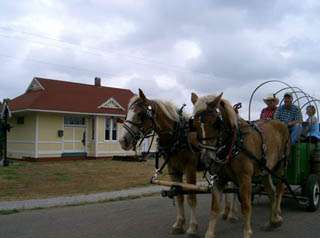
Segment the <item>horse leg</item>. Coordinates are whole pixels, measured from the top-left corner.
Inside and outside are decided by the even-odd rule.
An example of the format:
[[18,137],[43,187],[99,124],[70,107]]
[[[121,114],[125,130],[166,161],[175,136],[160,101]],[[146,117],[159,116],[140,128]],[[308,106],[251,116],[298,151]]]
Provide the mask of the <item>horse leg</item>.
[[282,224],[282,219],[281,217],[277,215],[277,207],[276,192],[275,188],[273,184],[271,175],[267,175],[262,178],[262,179],[265,189],[268,194],[268,195],[270,202],[270,213],[269,224],[267,224],[263,229],[267,231],[276,228]]
[[228,220],[233,223],[238,221],[239,219],[238,212],[239,214],[239,209],[238,202],[236,194],[232,193],[233,194],[229,194],[229,198],[231,199],[231,207],[229,215]]
[[282,199],[285,189],[285,185],[281,182],[280,181],[277,185],[276,190],[276,195],[277,193],[276,200],[276,206],[277,220],[281,221],[282,224],[283,221],[281,207]]
[[[185,220],[184,201],[184,195],[177,195],[175,198],[176,205],[177,211],[177,215],[176,220],[172,227],[171,233],[174,234],[184,234],[185,232]],[[170,172],[172,181],[177,182],[182,182],[182,177],[183,175],[179,173]]]
[[[187,200],[190,207],[190,218],[189,227],[187,231],[187,234],[191,236],[195,235],[197,232],[198,224],[196,218],[196,204],[197,206],[196,194],[189,194]],[[194,184],[196,184],[196,171],[193,169],[189,169],[191,170],[187,171],[187,183]]]
[[241,204],[241,208],[244,219],[244,238],[250,238],[252,235],[251,221],[252,211],[251,199],[252,191],[251,176],[246,174],[243,176],[240,181],[240,188]]
[[[285,186],[283,182],[279,181],[277,185],[276,186],[276,208],[277,220],[282,222],[283,221],[281,208],[282,198],[285,191]],[[283,169],[278,175],[280,177],[282,177],[284,173]]]
[[224,198],[224,209],[223,216],[222,216],[224,220],[227,220],[229,217],[231,210],[232,205],[230,199],[230,197],[228,193],[222,195]]
[[[224,209],[223,218],[224,220],[228,220],[232,222],[236,222],[238,219],[237,212],[238,214],[236,195],[233,193],[228,193],[224,194],[225,207]],[[234,186],[232,182],[230,182],[227,184],[227,188],[233,188]]]
[[220,214],[220,192],[216,190],[212,192],[212,200],[211,205],[210,218],[208,228],[206,233],[205,238],[214,238],[215,236],[215,227]]

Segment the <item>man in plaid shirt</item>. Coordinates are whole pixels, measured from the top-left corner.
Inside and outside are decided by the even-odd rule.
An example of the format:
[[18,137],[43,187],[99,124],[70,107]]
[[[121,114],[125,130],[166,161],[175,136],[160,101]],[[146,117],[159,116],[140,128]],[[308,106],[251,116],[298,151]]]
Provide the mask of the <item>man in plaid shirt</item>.
[[284,96],[284,105],[280,106],[278,109],[275,114],[275,119],[278,119],[287,125],[290,131],[291,139],[291,144],[295,144],[298,142],[302,129],[301,123],[303,122],[302,114],[299,108],[292,103],[293,99],[292,94],[290,93],[285,93]]

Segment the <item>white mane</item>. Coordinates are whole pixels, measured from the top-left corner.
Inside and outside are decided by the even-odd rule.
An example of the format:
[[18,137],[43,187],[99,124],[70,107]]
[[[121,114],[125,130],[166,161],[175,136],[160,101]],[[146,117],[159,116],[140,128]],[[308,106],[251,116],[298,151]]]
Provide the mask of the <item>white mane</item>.
[[[222,115],[222,116],[226,116],[229,121],[230,125],[233,127],[237,127],[238,125],[238,116],[234,110],[231,104],[228,100],[224,99],[221,99],[220,105],[218,107]],[[214,95],[206,95],[208,96],[199,97],[194,106],[193,113],[194,116],[197,113],[207,110],[207,103],[213,102],[216,98],[218,96]]]

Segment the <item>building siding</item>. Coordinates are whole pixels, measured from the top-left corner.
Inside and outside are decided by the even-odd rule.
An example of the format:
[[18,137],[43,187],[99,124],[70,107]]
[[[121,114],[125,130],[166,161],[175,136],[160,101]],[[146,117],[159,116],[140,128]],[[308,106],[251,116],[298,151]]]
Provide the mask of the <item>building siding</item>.
[[[15,158],[31,157],[36,158],[61,157],[62,153],[73,152],[87,152],[87,156],[92,157],[110,157],[114,155],[134,155],[134,151],[126,151],[122,149],[118,141],[124,131],[121,123],[117,122],[117,140],[105,140],[105,124],[106,116],[85,116],[85,126],[73,127],[64,126],[64,115],[56,113],[37,112],[37,113],[30,113],[25,115],[25,121],[24,125],[17,125],[15,116],[11,118],[10,123],[13,127],[8,136],[8,157]],[[84,147],[81,141],[85,130],[86,145]],[[58,137],[58,131],[63,129],[63,137]],[[95,127],[95,136],[92,135],[92,127]],[[155,144],[152,147],[152,151],[156,149]],[[139,148],[137,152],[141,152]]]
[[8,135],[7,152],[7,156],[10,158],[36,157],[35,149],[36,115],[37,114],[33,114],[29,113],[24,115],[20,114],[18,116],[24,116],[24,124],[17,124],[17,119],[17,115],[14,115],[11,119],[10,117],[9,123],[12,127]]
[[117,123],[117,140],[105,140],[105,123],[106,117],[104,116],[98,116],[98,125],[99,131],[97,147],[97,157],[107,157],[115,155],[134,155],[134,151],[126,151],[122,149],[119,143],[119,139],[122,135],[123,131],[122,123]]

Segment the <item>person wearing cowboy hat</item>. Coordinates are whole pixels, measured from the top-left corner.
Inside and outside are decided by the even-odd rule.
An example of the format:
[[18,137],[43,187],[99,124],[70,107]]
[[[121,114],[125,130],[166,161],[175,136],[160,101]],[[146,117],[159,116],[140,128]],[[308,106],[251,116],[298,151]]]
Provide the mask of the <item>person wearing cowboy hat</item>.
[[276,113],[278,102],[279,104],[279,100],[274,94],[270,94],[263,98],[263,100],[267,106],[268,107],[263,108],[260,115],[260,119],[263,120],[268,120],[273,119],[274,115],[275,111]]

